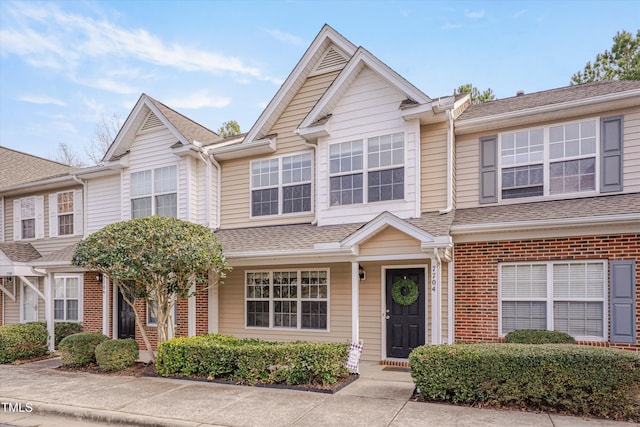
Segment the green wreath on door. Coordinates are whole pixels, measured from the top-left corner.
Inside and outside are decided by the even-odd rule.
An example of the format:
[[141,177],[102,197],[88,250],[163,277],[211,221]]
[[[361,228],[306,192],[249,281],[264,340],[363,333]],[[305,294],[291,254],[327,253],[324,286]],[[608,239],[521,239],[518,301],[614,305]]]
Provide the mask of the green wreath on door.
[[419,295],[419,291],[417,283],[411,279],[403,278],[393,283],[392,288],[392,297],[395,302],[400,305],[404,306],[408,306],[412,304],[417,300]]

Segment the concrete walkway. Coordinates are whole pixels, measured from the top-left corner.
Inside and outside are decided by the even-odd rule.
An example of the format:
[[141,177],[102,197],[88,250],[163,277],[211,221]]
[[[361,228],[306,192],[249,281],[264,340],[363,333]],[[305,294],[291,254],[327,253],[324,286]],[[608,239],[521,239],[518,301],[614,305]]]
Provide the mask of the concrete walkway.
[[8,412],[3,402],[33,406],[33,416],[63,416],[90,421],[126,425],[178,426],[405,426],[427,425],[432,426],[544,426],[552,427],[575,426],[624,426],[632,424],[517,411],[499,411],[410,401],[414,386],[408,373],[386,370],[375,364],[362,363],[361,377],[335,394],[326,394],[291,390],[240,386],[159,378],[110,376],[56,370],[60,359],[50,359],[18,366],[0,364],[0,423],[24,425],[25,413]]

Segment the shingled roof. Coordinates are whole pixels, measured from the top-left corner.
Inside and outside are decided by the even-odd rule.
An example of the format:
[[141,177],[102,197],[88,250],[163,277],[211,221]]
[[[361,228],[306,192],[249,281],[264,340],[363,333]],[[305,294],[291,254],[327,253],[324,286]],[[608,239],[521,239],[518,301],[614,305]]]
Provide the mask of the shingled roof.
[[0,249],[11,261],[16,262],[28,262],[32,261],[41,257],[41,255],[31,244],[27,243],[20,243],[9,242],[5,243],[0,243]]
[[14,186],[25,183],[68,174],[74,169],[67,165],[36,156],[0,146],[0,189]]
[[556,104],[612,94],[629,90],[640,89],[640,81],[613,81],[602,81],[570,86],[501,99],[473,105],[468,108],[458,117],[458,121],[461,121],[534,108],[543,106]]

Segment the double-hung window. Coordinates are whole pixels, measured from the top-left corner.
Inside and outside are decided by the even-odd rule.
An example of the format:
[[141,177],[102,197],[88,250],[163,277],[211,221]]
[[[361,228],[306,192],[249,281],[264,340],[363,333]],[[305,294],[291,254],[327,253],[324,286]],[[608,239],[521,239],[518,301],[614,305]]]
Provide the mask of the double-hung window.
[[[69,191],[65,192],[57,193],[56,197],[58,226],[58,236],[66,235],[70,235],[74,234],[74,191]],[[50,228],[56,225],[50,224]]]
[[312,157],[311,153],[302,153],[289,156],[261,160],[251,161],[251,213],[252,217],[310,212],[312,208],[311,201]]
[[274,271],[246,272],[246,327],[280,328],[326,330],[328,329],[329,270],[280,270]]
[[596,124],[595,120],[549,127],[549,193],[554,194],[587,191],[595,191],[596,145]]
[[21,235],[21,239],[34,239],[35,237],[36,214],[35,197],[28,197],[20,199],[20,205],[21,213],[20,217]]
[[355,140],[332,144],[329,146],[330,206],[335,206],[404,199],[404,134],[400,132],[392,134],[370,137],[365,140]]
[[543,195],[543,129],[536,129],[512,133],[502,134],[501,139],[502,181],[502,199]]
[[80,321],[80,306],[79,304],[81,291],[80,280],[76,275],[72,277],[56,277],[54,285],[54,320],[61,321]]
[[130,177],[131,213],[132,218],[139,218],[153,215],[175,217],[177,217],[177,166],[169,166],[160,168],[132,173]]
[[592,261],[576,262],[563,262],[500,264],[500,324],[501,334],[520,329],[543,329],[561,331],[578,338],[605,339],[606,302],[606,264],[602,261]]

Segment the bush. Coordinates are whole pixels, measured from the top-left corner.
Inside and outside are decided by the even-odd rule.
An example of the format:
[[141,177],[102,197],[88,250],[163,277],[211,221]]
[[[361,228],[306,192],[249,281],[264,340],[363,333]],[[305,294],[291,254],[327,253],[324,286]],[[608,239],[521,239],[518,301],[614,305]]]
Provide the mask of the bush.
[[56,349],[60,345],[61,340],[70,335],[82,332],[82,323],[66,322],[54,322],[55,344]]
[[580,415],[640,421],[640,354],[629,351],[561,344],[532,345],[516,344],[457,344],[453,345],[425,346],[415,349],[409,356],[413,378],[421,397],[428,400],[442,400],[468,404],[479,403],[543,410],[554,410]]
[[95,349],[95,355],[96,361],[102,371],[117,371],[122,370],[134,364],[139,355],[139,347],[135,340],[131,339],[123,339],[121,340],[107,340],[97,345]]
[[298,384],[332,384],[348,374],[345,365],[348,354],[348,344],[299,342],[287,343],[270,342],[253,339],[239,339],[229,336],[212,334],[188,338],[177,338],[164,342],[159,346],[156,367],[158,373],[164,376],[175,375],[225,379],[247,384],[264,383],[273,383],[293,385]]
[[78,333],[67,336],[60,342],[59,349],[61,354],[62,364],[65,366],[74,366],[78,367],[85,366],[96,362],[95,353],[96,347],[101,343],[109,339],[108,337],[99,333]]
[[523,329],[510,332],[506,335],[505,340],[506,343],[535,344],[575,344],[576,342],[573,337],[565,333],[557,331],[540,330],[530,329]]
[[38,322],[0,326],[0,363],[9,363],[19,359],[37,357],[48,353],[48,332],[44,323]]

